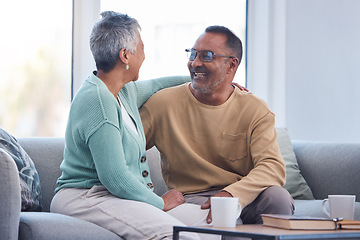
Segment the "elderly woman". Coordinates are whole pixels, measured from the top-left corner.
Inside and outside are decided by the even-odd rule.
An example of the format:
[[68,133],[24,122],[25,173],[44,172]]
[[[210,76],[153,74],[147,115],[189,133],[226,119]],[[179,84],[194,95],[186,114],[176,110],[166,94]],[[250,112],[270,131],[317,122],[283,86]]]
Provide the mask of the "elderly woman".
[[[152,94],[163,88],[183,83],[189,79],[181,77],[135,82],[138,78],[140,68],[144,60],[144,46],[140,34],[140,26],[136,20],[126,15],[113,12],[104,12],[101,19],[94,26],[90,39],[90,47],[96,63],[97,71],[93,72],[85,81],[77,93],[71,105],[65,137],[64,159],[61,165],[62,174],[57,181],[58,186],[51,205],[51,211],[77,217],[94,223],[114,232],[125,239],[172,239],[172,225],[184,225],[165,212],[185,202],[182,194],[175,190],[170,191],[161,197],[154,193],[146,157],[146,142],[138,109]],[[183,239],[198,239],[197,235],[189,235]]]

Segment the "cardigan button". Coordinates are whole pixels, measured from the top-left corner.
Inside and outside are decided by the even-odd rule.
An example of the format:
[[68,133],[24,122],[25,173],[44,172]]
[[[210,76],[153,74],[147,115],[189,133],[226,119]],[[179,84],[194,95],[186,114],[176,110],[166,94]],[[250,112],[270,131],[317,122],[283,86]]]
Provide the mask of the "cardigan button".
[[149,172],[145,170],[142,172],[142,175],[144,178],[148,176],[149,174]]
[[146,157],[144,155],[142,158],[141,156],[141,160],[140,158],[141,163],[145,163],[146,161]]
[[147,186],[151,189],[154,187],[152,183],[148,183]]

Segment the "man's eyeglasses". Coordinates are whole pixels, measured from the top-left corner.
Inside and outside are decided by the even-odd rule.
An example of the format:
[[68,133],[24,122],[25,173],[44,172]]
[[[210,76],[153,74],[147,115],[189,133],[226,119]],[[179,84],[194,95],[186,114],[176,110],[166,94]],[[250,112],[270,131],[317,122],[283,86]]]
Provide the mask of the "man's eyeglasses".
[[210,62],[212,61],[214,56],[230,58],[236,58],[232,56],[227,56],[219,54],[214,53],[211,51],[206,50],[202,51],[198,51],[194,49],[185,49],[188,55],[188,59],[193,62],[198,54],[200,60],[203,62]]

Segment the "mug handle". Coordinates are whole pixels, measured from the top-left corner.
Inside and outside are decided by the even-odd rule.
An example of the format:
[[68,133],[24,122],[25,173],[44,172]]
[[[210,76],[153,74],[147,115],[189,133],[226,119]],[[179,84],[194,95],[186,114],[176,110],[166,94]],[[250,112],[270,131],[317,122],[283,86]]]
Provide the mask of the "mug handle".
[[328,203],[328,199],[327,198],[323,200],[322,203],[322,209],[325,214],[329,217],[330,217],[330,213],[326,210],[325,205],[327,201]]
[[237,215],[236,219],[238,219],[240,216],[242,208],[239,202],[238,204],[237,212],[236,217]]

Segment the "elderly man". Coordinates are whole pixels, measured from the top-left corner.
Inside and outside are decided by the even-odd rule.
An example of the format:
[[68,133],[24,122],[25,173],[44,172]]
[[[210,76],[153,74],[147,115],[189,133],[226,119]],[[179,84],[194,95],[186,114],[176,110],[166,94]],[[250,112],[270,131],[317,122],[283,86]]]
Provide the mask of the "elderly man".
[[[189,58],[188,66],[192,82],[163,90],[153,95],[142,107],[140,112],[147,141],[147,149],[156,146],[162,154],[162,171],[164,179],[169,189],[176,189],[183,193],[187,203],[201,204],[201,209],[210,209],[210,196],[225,197],[237,197],[243,209],[240,217],[244,224],[262,223],[261,214],[266,213],[293,214],[294,210],[293,200],[288,192],[281,187],[285,182],[285,164],[278,147],[275,127],[275,116],[269,109],[265,102],[252,94],[237,88],[231,85],[242,56],[242,44],[240,39],[224,26],[211,26],[206,29],[197,40],[192,48],[187,50]],[[211,213],[206,212],[206,222],[211,224]],[[181,219],[186,223],[191,225],[187,220]]]

